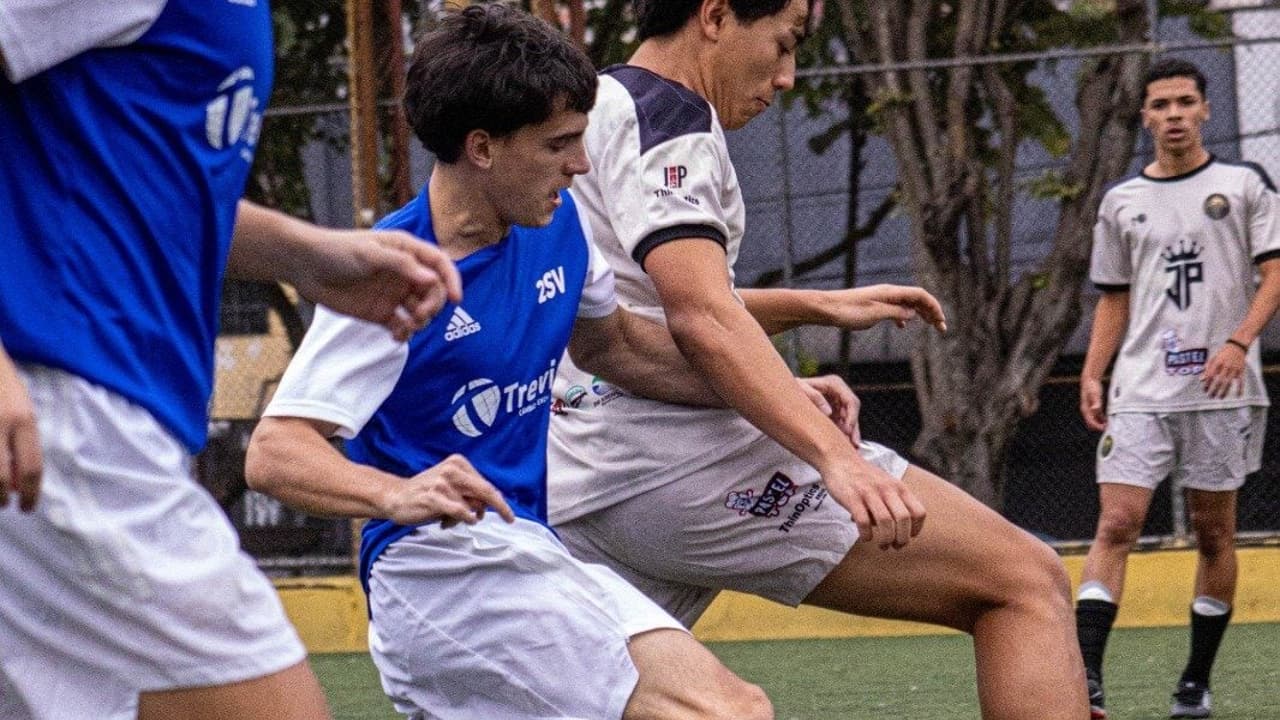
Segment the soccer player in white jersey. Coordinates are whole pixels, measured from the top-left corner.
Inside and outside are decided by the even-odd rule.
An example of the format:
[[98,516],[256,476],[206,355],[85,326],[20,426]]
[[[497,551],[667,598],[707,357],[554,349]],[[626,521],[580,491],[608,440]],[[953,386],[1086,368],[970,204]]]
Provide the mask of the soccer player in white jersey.
[[[1111,189],[1103,199],[1095,228],[1090,278],[1101,291],[1081,380],[1080,409],[1088,428],[1103,432],[1096,457],[1100,513],[1094,541],[1087,556],[1077,603],[1077,624],[1095,718],[1106,718],[1102,686],[1103,651],[1123,592],[1127,556],[1140,535],[1155,488],[1168,476],[1177,492],[1185,491],[1197,541],[1198,563],[1190,612],[1191,644],[1189,660],[1175,689],[1171,717],[1207,717],[1211,714],[1210,670],[1231,614],[1237,579],[1235,544],[1237,491],[1260,465],[1268,402],[1255,340],[1280,303],[1280,203],[1265,172],[1257,165],[1226,163],[1204,148],[1200,130],[1209,117],[1205,76],[1190,62],[1171,58],[1152,64],[1146,79],[1141,119],[1154,140],[1155,158],[1138,176]],[[1104,396],[1102,376],[1116,357],[1108,391]]]
[[442,253],[404,233],[330,232],[240,201],[273,77],[269,4],[199,0],[6,0],[0,4],[0,114],[0,269],[0,507],[16,496],[17,506],[0,509],[0,717],[9,720],[327,719],[325,700],[272,586],[245,553],[221,510],[190,476],[190,456],[204,444],[222,276],[293,282],[305,296],[379,323],[404,338],[460,290],[456,271]]
[[804,36],[810,8],[804,0],[639,0],[635,7],[641,43],[628,64],[604,70],[585,142],[593,170],[575,181],[573,193],[590,220],[593,238],[616,272],[621,302],[633,311],[665,322],[681,349],[733,409],[702,409],[637,398],[562,364],[557,386],[562,413],[553,418],[549,458],[553,525],[576,555],[608,564],[690,626],[721,588],[748,592],[791,605],[805,603],[849,613],[939,623],[973,634],[984,718],[1080,719],[1087,714],[1083,668],[1074,637],[1068,581],[1061,562],[1051,549],[950,484],[872,442],[853,442],[803,399],[767,335],[807,322],[861,328],[911,310],[941,326],[942,316],[929,295],[918,289],[885,287],[829,292],[733,289],[733,269],[743,232],[743,200],[722,133],[745,125],[794,83],[795,49]]
[[[315,514],[374,517],[364,528],[360,572],[369,598],[371,651],[389,698],[407,717],[473,720],[771,719],[771,706],[760,689],[734,676],[676,620],[609,569],[575,560],[546,525],[546,445],[555,370],[565,351],[592,370],[669,397],[715,402],[716,396],[687,365],[663,328],[619,310],[608,265],[590,246],[587,224],[566,189],[588,166],[581,141],[597,78],[586,56],[552,26],[501,4],[479,4],[452,15],[419,40],[410,69],[404,107],[417,134],[438,161],[422,194],[380,224],[420,233],[456,260],[467,292],[462,304],[451,304],[406,346],[395,344],[367,323],[320,310],[250,443],[246,470],[250,485]],[[347,438],[346,458],[327,442],[334,434]]]

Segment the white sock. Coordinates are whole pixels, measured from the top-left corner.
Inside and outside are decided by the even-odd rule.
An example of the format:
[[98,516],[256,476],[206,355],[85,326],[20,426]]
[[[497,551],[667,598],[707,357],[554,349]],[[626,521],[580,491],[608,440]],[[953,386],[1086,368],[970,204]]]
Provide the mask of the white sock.
[[1082,584],[1079,589],[1077,597],[1078,600],[1097,600],[1114,603],[1113,597],[1109,590],[1101,583],[1097,581],[1089,581]]
[[1219,616],[1227,614],[1232,609],[1230,605],[1220,600],[1207,596],[1197,596],[1192,604],[1192,611],[1198,615],[1207,616]]

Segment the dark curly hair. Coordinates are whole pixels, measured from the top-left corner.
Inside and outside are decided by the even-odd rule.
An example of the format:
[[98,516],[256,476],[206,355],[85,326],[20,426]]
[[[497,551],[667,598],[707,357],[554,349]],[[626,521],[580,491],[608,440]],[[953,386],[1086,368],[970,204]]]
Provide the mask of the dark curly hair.
[[597,77],[589,58],[558,30],[528,13],[496,3],[481,3],[450,14],[418,38],[408,74],[404,105],[406,115],[418,138],[441,162],[454,163],[460,158],[465,137],[476,128],[498,137],[508,136],[522,127],[546,121],[560,106],[585,113],[594,105]]
[[1159,80],[1180,77],[1193,79],[1202,98],[1206,97],[1207,80],[1198,67],[1189,61],[1178,58],[1170,57],[1158,60],[1149,67],[1144,79],[1144,93],[1143,100],[1146,101],[1146,89],[1150,84]]
[[[703,0],[634,0],[634,11],[639,39],[644,40],[653,37],[660,37],[674,33],[684,26],[700,9]],[[780,13],[789,5],[790,0],[729,0],[729,6],[735,17],[744,24]],[[808,0],[810,15],[812,15],[814,0]]]

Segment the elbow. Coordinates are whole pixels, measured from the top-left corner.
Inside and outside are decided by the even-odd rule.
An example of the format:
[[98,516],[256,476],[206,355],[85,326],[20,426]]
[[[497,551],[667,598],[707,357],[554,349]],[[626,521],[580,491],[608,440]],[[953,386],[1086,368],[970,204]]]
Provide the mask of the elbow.
[[281,485],[281,469],[284,464],[281,460],[281,454],[285,446],[277,420],[270,418],[262,418],[253,433],[246,451],[245,464],[245,476],[247,487],[257,492],[274,496]]

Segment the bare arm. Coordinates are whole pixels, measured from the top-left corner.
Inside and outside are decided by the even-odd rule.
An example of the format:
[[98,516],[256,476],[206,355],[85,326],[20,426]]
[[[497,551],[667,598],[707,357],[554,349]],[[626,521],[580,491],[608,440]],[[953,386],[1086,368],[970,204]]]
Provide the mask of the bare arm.
[[917,316],[942,331],[946,329],[944,314],[939,303],[930,293],[918,287],[882,284],[871,286],[840,290],[740,289],[739,294],[750,313],[769,335],[805,325],[831,326],[855,330],[866,329],[888,319],[901,327]]
[[1201,378],[1203,387],[1210,396],[1217,398],[1226,397],[1234,387],[1238,392],[1243,390],[1243,377],[1247,359],[1246,348],[1253,343],[1280,306],[1280,257],[1261,262],[1258,267],[1261,278],[1259,286],[1244,318],[1229,337],[1239,345],[1228,342],[1218,349],[1207,364]]
[[0,508],[6,507],[10,493],[16,494],[20,509],[28,512],[34,509],[39,494],[42,469],[42,456],[34,407],[14,363],[0,344]]
[[436,247],[400,231],[346,231],[323,228],[241,200],[227,270],[229,276],[251,280],[281,280],[292,284],[303,296],[339,312],[384,325],[402,340],[425,325],[447,300],[461,300],[461,280],[452,262]]
[[907,487],[863,460],[848,437],[804,396],[762,328],[732,294],[722,248],[701,238],[669,242],[653,249],[645,259],[645,269],[654,282],[663,305],[671,334],[688,363],[701,372],[720,397],[750,422],[819,471],[835,499],[851,513],[863,539],[870,539],[874,525],[881,546],[902,546],[921,529],[925,510]]
[[725,403],[706,381],[685,359],[666,328],[619,308],[604,318],[577,318],[568,348],[575,366],[637,395],[673,403],[724,408]]
[[1099,299],[1095,310],[1089,345],[1081,375],[1080,400],[1080,410],[1086,426],[1095,431],[1106,430],[1106,419],[1101,379],[1120,346],[1127,328],[1129,312],[1129,291],[1104,292]]
[[402,478],[348,460],[325,439],[336,429],[332,424],[292,417],[263,417],[252,436],[246,458],[246,478],[250,487],[310,514],[333,517],[383,517],[402,524],[415,524],[437,519],[476,523],[490,507],[510,522],[515,518],[499,491],[476,472],[466,460],[457,454],[410,478]]

